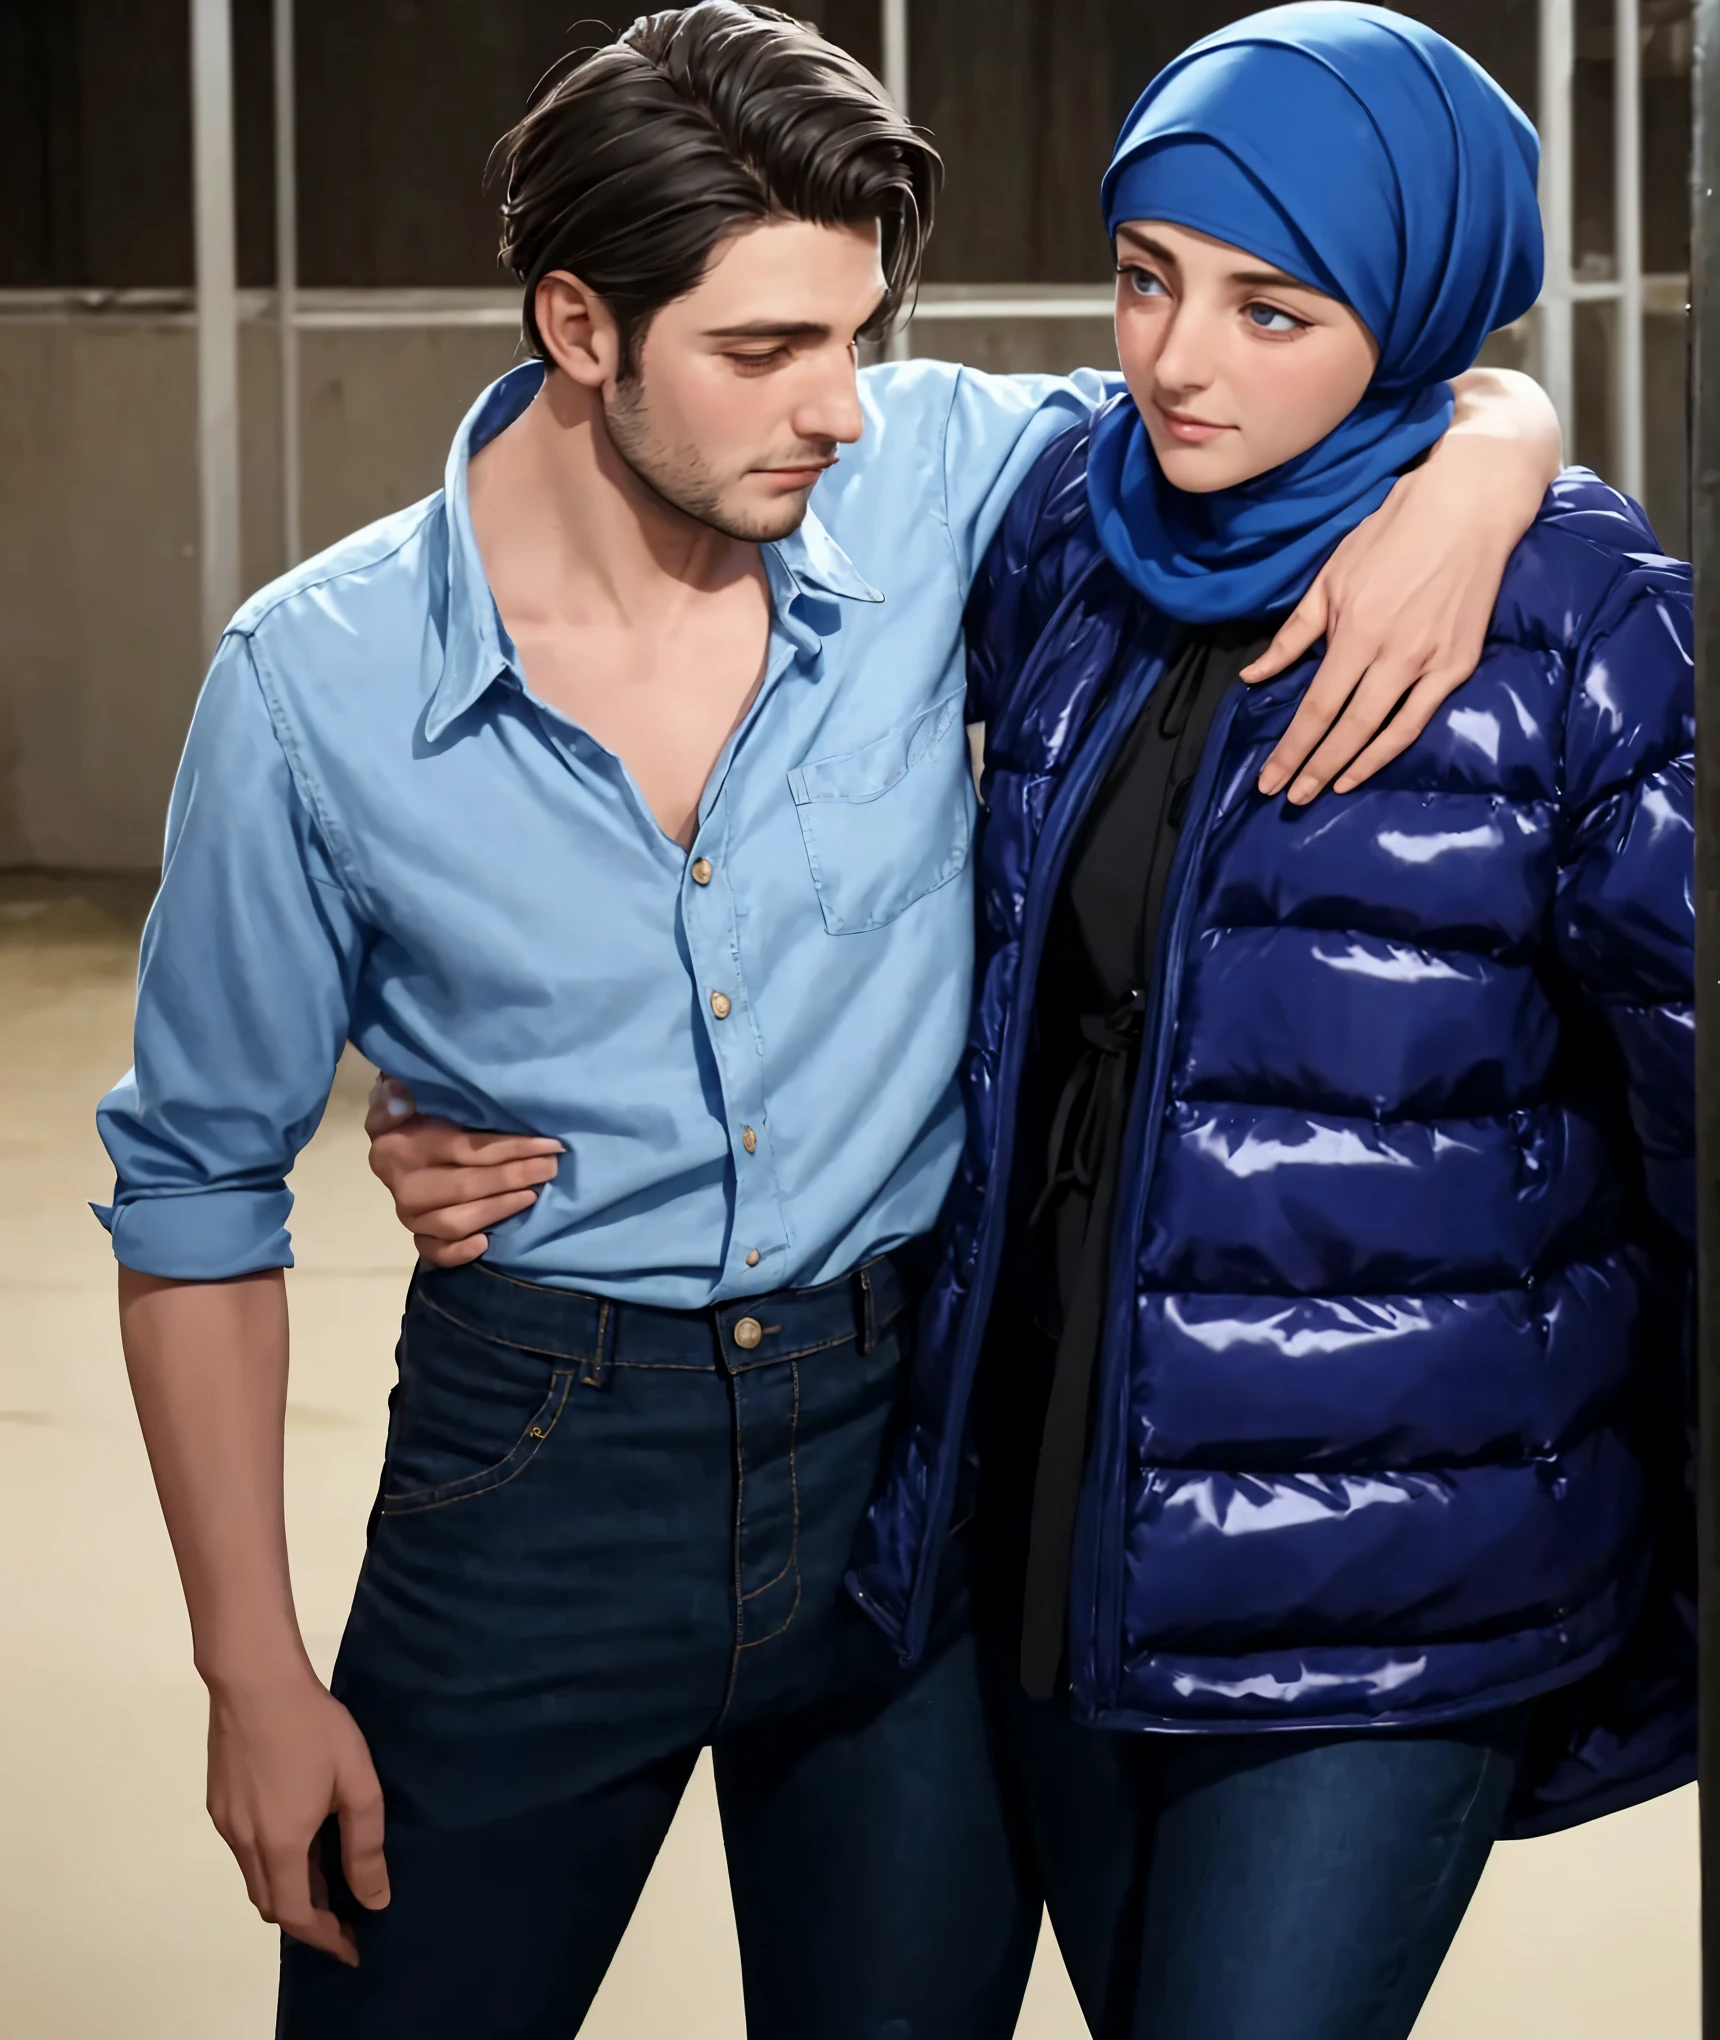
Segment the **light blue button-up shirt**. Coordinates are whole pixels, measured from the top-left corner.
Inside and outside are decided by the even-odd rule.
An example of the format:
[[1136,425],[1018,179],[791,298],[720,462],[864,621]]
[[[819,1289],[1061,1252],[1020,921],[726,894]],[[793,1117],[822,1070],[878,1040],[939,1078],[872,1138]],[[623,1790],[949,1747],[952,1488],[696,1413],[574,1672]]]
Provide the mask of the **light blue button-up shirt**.
[[933,1225],[960,1149],[955,1069],[965,1034],[972,950],[969,850],[975,810],[965,739],[961,616],[970,580],[1012,491],[1040,449],[1107,393],[1101,378],[999,378],[920,361],[863,373],[864,435],[821,480],[802,528],[763,550],[773,612],[765,680],[705,786],[691,852],[666,836],[620,760],[531,692],[491,597],[469,519],[466,464],[537,392],[539,366],[519,367],[483,394],[455,438],[442,492],[344,542],[254,597],[225,634],[196,710],[170,806],[163,885],[142,941],[134,1068],[101,1103],[98,1122],[119,1179],[107,1222],[118,1259],[141,1272],[197,1280],[290,1264],[288,1171],[320,1119],[344,1041],[412,1087],[424,1110],[470,1125],[556,1136],[567,1152],[533,1208],[493,1232],[489,1262],[524,1278],[677,1309],[827,1279]]

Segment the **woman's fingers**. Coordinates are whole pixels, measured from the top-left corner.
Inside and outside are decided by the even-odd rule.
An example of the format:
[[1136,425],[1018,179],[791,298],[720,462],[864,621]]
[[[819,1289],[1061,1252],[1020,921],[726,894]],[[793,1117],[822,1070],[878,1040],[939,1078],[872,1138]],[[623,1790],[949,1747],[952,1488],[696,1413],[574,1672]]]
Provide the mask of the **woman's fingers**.
[[409,1088],[399,1081],[379,1072],[369,1091],[365,1130],[372,1139],[416,1115],[416,1102]]
[[461,1240],[445,1242],[423,1234],[414,1234],[414,1240],[420,1259],[432,1266],[446,1269],[465,1265],[481,1257],[488,1249],[489,1241],[488,1234],[480,1233]]
[[536,1201],[537,1192],[528,1190],[432,1209],[412,1217],[410,1224],[415,1236],[448,1242],[464,1240],[495,1225],[527,1208]]
[[1343,711],[1294,776],[1287,796],[1294,805],[1308,804],[1372,742],[1419,679],[1420,669],[1384,659],[1364,674]]
[[[551,1138],[470,1132],[440,1119],[417,1117],[390,1131],[372,1135],[368,1166],[399,1201],[417,1178],[463,1171],[487,1171],[523,1165],[546,1165],[534,1180],[548,1181],[564,1148]],[[518,1187],[493,1183],[487,1187]],[[436,1201],[452,1201],[444,1195]]]
[[1259,791],[1269,796],[1278,794],[1293,780],[1337,721],[1368,671],[1372,653],[1364,653],[1353,634],[1348,643],[1334,642],[1297,707],[1292,720],[1265,763],[1258,780]]
[[1240,678],[1251,684],[1267,679],[1286,669],[1305,654],[1327,631],[1329,610],[1326,583],[1323,575],[1314,584],[1281,626],[1264,652],[1240,671]]
[[1373,741],[1345,768],[1335,783],[1334,790],[1340,794],[1350,792],[1407,749],[1421,735],[1437,709],[1468,677],[1468,670],[1450,670],[1426,675],[1410,690],[1396,714]]
[[434,1167],[420,1169],[392,1184],[398,1213],[405,1219],[416,1221],[422,1214],[454,1206],[463,1206],[540,1187],[557,1174],[558,1158],[551,1156],[531,1158],[490,1166],[456,1168]]

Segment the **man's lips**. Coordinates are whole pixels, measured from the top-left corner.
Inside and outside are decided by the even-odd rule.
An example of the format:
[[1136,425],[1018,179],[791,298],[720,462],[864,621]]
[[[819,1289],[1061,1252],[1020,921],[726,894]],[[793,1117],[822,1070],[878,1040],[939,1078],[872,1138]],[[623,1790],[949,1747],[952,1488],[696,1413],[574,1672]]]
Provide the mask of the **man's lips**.
[[1161,404],[1154,405],[1166,429],[1175,440],[1191,444],[1202,444],[1233,428],[1203,420],[1168,409]]
[[836,463],[834,459],[784,466],[761,467],[757,472],[788,487],[808,487],[815,483],[821,474]]

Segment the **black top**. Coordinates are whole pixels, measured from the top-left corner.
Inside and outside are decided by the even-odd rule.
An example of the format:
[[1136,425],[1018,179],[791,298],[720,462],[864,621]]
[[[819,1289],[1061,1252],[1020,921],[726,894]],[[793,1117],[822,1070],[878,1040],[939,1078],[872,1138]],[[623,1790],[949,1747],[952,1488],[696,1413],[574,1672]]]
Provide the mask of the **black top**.
[[1027,1259],[1037,1270],[1032,1307],[1039,1329],[1058,1344],[1035,1483],[1023,1616],[1023,1677],[1029,1691],[1043,1696],[1055,1686],[1063,1650],[1069,1554],[1086,1445],[1089,1392],[1100,1340],[1122,1137],[1135,1077],[1166,889],[1194,779],[1218,704],[1271,635],[1258,621],[1192,632],[1179,648],[1119,750],[1075,842],[1052,916],[1035,998],[1036,1032],[1025,1128],[1043,1133],[1042,1159],[1029,1188]]

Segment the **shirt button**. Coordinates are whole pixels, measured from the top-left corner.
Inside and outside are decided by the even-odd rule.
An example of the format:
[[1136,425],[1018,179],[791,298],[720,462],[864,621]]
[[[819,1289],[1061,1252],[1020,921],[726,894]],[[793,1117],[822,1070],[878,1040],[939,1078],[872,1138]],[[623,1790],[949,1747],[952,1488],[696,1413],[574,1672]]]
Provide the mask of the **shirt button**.
[[691,864],[691,876],[698,885],[703,886],[708,885],[713,875],[713,867],[708,859],[700,857]]
[[757,1148],[757,1139],[756,1132],[749,1126],[743,1127],[742,1142],[745,1151],[749,1154],[755,1153]]
[[758,1321],[751,1317],[744,1317],[737,1321],[733,1329],[734,1343],[743,1349],[750,1350],[758,1346],[762,1337],[762,1328]]
[[712,991],[710,998],[711,1009],[718,1020],[727,1018],[731,1010],[731,1001],[727,996],[719,991]]
[[758,1266],[761,1256],[759,1250],[749,1250],[745,1257],[746,1265],[750,1267]]

